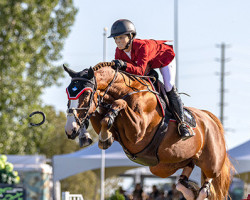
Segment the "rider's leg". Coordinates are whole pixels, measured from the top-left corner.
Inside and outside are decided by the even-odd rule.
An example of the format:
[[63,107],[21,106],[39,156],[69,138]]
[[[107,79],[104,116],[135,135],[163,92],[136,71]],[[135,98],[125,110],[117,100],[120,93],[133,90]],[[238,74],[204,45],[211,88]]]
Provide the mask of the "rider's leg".
[[184,123],[184,119],[183,104],[175,86],[176,68],[176,64],[175,57],[172,62],[167,66],[160,68],[160,71],[163,77],[164,84],[170,104],[174,111],[177,118],[177,120],[179,124],[178,129],[179,127],[179,132],[183,140],[187,139],[192,136],[193,136],[189,131],[186,124]]

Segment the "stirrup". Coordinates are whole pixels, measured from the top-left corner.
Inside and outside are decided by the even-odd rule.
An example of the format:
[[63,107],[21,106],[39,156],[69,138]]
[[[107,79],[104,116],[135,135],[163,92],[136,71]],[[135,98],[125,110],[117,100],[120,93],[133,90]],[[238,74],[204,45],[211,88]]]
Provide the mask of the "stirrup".
[[[178,123],[178,132],[182,139],[183,140],[185,140],[189,138],[194,136],[195,134],[195,133],[191,127],[185,122],[182,122]],[[187,136],[182,134],[181,129],[180,131],[180,126],[183,125],[184,124],[187,129],[189,133],[189,135]]]

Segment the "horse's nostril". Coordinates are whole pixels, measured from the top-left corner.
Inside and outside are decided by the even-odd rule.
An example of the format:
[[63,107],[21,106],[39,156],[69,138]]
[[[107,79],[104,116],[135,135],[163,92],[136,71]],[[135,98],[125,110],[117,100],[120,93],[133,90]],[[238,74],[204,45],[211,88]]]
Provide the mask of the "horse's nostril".
[[69,140],[70,138],[71,140],[71,135],[68,135],[66,131],[65,132],[65,133]]

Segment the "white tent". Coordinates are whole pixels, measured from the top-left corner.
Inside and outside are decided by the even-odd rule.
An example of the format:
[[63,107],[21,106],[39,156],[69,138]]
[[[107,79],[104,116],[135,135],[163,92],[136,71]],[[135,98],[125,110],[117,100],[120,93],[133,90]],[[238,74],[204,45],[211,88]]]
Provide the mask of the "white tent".
[[231,158],[231,162],[232,162],[235,168],[237,173],[241,175],[238,176],[246,182],[250,183],[250,140],[228,151],[229,154]]
[[52,168],[50,165],[46,164],[47,160],[45,156],[41,155],[7,155],[7,161],[13,164],[14,166],[14,170],[16,170],[20,172],[29,171],[40,171],[44,173],[52,174]]
[[[101,149],[98,148],[98,144],[96,143],[91,146],[73,153],[61,155],[57,155],[53,157],[53,161],[54,181],[58,181],[73,175],[86,171],[90,170],[94,170],[96,173],[100,173],[101,163]],[[125,154],[122,148],[118,142],[114,142],[110,148],[105,151],[105,176],[106,178],[113,175],[121,173],[127,170],[134,168],[142,166],[129,160]]]
[[[101,151],[98,147],[98,143],[86,148],[73,153],[61,155],[57,155],[53,157],[53,171],[54,181],[59,181],[70,176],[86,171],[90,170],[94,170],[98,174],[100,173],[101,163]],[[129,169],[141,167],[143,166],[129,160],[125,154],[122,148],[118,142],[114,142],[111,147],[106,150],[105,157],[105,178],[114,175],[121,174]],[[191,179],[197,181],[199,184],[200,180],[200,170],[196,167],[192,174]],[[175,175],[176,176],[180,175],[181,171],[179,169]]]

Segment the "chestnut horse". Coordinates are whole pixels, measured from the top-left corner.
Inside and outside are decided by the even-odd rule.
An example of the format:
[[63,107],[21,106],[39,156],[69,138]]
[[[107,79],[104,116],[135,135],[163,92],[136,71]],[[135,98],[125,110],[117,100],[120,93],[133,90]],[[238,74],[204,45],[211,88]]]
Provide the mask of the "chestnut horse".
[[[67,121],[65,128],[66,133],[70,139],[75,139],[82,131],[86,133],[86,123],[90,120],[95,131],[99,136],[99,148],[106,149],[111,145],[114,139],[121,143],[124,150],[132,155],[144,150],[151,141],[157,130],[163,118],[163,114],[155,94],[147,79],[132,75],[113,69],[114,63],[111,62],[98,63],[94,68],[86,69],[80,72],[76,72],[64,66],[64,70],[72,77],[71,85],[67,89],[69,99]],[[201,200],[205,199],[220,200],[224,199],[228,197],[228,191],[232,178],[232,171],[233,167],[229,160],[226,149],[223,127],[218,118],[208,111],[196,109],[196,108],[189,108],[196,121],[195,136],[183,141],[178,133],[176,121],[169,121],[165,134],[158,147],[157,154],[159,161],[156,165],[150,166],[150,171],[155,175],[163,178],[168,177],[173,174],[179,169],[184,169],[177,185],[177,189],[181,191],[186,199],[191,200],[197,199]],[[202,187],[197,191],[193,190],[188,183],[188,179],[195,165],[201,168],[202,176]]]

